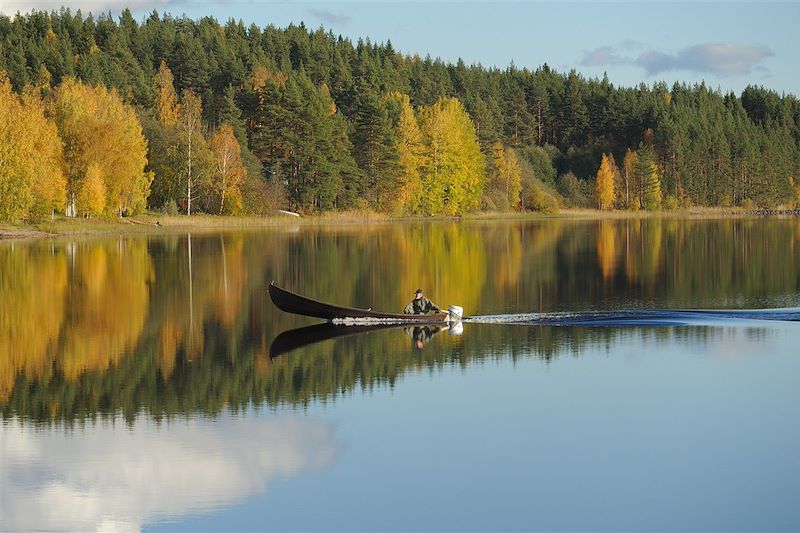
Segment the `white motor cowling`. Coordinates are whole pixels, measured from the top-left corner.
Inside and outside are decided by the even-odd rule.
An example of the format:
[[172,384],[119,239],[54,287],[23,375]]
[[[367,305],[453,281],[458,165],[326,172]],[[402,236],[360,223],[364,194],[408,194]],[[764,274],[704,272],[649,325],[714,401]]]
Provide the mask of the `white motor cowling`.
[[448,329],[448,333],[453,336],[460,336],[463,332],[463,323],[459,320],[457,321],[451,321]]
[[463,316],[463,308],[459,306],[452,305],[448,307],[448,311],[449,317],[451,321],[456,320],[461,320]]

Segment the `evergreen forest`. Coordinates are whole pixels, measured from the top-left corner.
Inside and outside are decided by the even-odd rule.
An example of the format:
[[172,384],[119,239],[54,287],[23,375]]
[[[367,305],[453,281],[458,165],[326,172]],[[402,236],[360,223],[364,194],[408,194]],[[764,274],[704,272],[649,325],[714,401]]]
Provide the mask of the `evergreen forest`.
[[800,201],[800,104],[797,97],[750,85],[738,96],[698,84],[615,86],[606,79],[588,79],[576,72],[560,73],[544,64],[534,70],[509,67],[504,70],[400,53],[391,44],[348,40],[322,28],[257,26],[231,20],[223,24],[210,17],[195,20],[154,12],[138,22],[127,9],[118,17],[61,10],[0,17],[0,221],[38,220],[56,212],[86,216],[130,215],[149,209],[169,213],[260,214],[283,208],[309,213],[337,210],[370,210],[397,215],[457,215],[476,210],[534,210],[551,212],[563,207],[597,207],[603,209],[673,209],[693,206],[796,207]]

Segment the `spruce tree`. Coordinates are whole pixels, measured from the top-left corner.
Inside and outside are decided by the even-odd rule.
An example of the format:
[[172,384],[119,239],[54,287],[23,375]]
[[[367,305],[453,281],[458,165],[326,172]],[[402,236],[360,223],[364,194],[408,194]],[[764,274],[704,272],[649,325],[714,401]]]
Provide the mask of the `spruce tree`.
[[364,178],[359,195],[367,200],[370,205],[379,210],[391,210],[393,197],[398,185],[400,170],[394,132],[385,104],[377,94],[366,84],[360,84],[353,122],[353,142],[355,158]]

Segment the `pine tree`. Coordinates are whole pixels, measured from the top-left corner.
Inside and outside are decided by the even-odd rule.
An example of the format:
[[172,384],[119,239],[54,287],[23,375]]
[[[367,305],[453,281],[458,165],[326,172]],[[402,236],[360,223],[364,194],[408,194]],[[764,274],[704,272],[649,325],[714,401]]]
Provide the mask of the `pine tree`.
[[506,116],[505,133],[509,144],[513,147],[517,147],[530,144],[532,136],[531,127],[534,121],[529,112],[524,92],[517,82],[512,77],[508,82],[509,86],[506,90]]
[[531,115],[533,116],[535,125],[534,138],[537,145],[541,146],[549,142],[555,143],[555,139],[552,138],[555,133],[552,126],[553,120],[551,115],[550,98],[550,94],[547,88],[546,79],[550,77],[549,73],[537,71],[530,84],[528,90],[528,99],[530,103]]
[[577,73],[573,70],[567,78],[565,86],[564,103],[562,115],[563,141],[563,150],[572,145],[578,146],[583,144],[588,130],[588,111],[584,102],[584,97],[582,93],[582,85],[581,80]]
[[379,210],[390,210],[391,202],[397,189],[400,170],[394,132],[385,106],[377,94],[361,83],[357,100],[353,125],[353,142],[355,159],[365,179],[359,195],[367,200],[371,206]]
[[486,101],[479,97],[475,97],[470,101],[464,102],[474,123],[481,148],[484,153],[489,153],[494,142],[499,140],[500,134],[497,127],[497,118],[495,113],[486,102]]
[[220,107],[219,120],[219,124],[228,124],[236,136],[240,144],[245,147],[247,146],[247,133],[241,110],[236,103],[236,90],[232,85],[228,85],[225,89],[223,95],[222,103]]

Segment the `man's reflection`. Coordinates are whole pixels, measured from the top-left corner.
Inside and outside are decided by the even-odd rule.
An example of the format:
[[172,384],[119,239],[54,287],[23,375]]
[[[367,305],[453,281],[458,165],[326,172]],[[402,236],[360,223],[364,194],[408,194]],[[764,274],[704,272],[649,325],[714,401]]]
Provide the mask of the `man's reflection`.
[[416,326],[412,328],[404,328],[404,332],[412,338],[413,345],[418,351],[424,349],[426,343],[430,341],[431,338],[446,328],[432,325],[427,325],[423,326]]

